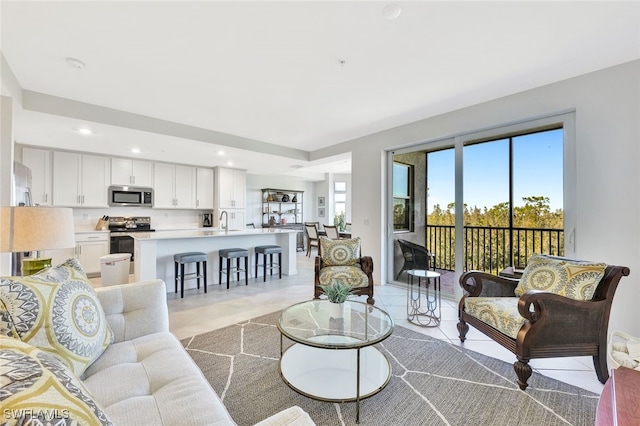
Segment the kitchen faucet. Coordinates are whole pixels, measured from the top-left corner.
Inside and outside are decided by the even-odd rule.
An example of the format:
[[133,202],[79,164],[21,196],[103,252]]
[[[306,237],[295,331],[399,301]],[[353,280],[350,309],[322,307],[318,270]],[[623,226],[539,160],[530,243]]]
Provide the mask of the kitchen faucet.
[[223,230],[228,231],[228,214],[224,209],[221,213],[219,220],[222,221],[223,215],[224,215],[226,219],[225,221],[225,225],[223,226],[222,227]]

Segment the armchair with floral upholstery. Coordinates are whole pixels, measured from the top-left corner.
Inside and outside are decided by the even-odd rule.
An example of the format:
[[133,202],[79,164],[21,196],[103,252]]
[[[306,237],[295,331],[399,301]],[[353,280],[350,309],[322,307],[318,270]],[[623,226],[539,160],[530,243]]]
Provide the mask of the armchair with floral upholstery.
[[315,258],[314,299],[318,299],[323,293],[322,286],[327,286],[336,281],[342,282],[352,287],[352,295],[367,295],[367,303],[371,305],[375,303],[373,296],[373,262],[370,256],[361,256],[360,249],[360,238],[332,240],[325,237],[320,237],[320,246],[319,251],[320,255]]
[[466,292],[459,302],[459,322],[457,326],[461,342],[465,341],[469,324],[515,354],[517,361],[513,364],[520,390],[525,390],[532,372],[529,360],[536,358],[579,356],[592,356],[597,377],[602,384],[608,379],[607,358],[607,333],[612,300],[620,279],[629,275],[629,268],[543,255],[533,255],[529,260],[520,280],[497,276],[478,271],[465,272],[460,278],[460,284]]

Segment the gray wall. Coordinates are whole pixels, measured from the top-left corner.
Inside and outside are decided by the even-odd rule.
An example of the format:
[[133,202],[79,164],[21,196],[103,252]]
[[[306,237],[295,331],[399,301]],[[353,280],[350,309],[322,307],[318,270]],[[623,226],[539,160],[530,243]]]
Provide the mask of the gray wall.
[[610,330],[621,330],[640,337],[640,237],[640,174],[639,169],[640,124],[640,61],[633,61],[621,65],[534,89],[423,120],[313,152],[311,160],[348,151],[352,152],[353,231],[367,237],[363,239],[363,251],[374,257],[376,283],[386,280],[385,244],[388,227],[385,211],[387,197],[385,183],[386,172],[385,151],[391,149],[532,119],[560,112],[575,111],[576,121],[576,186],[574,195],[576,216],[575,239],[575,253],[578,258],[601,261],[631,267],[632,275],[622,280],[613,303]]

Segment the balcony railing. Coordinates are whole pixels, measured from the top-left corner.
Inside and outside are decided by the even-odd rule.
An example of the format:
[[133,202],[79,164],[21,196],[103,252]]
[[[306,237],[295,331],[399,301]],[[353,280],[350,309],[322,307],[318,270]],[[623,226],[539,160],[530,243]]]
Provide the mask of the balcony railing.
[[[525,267],[527,259],[534,253],[541,253],[562,256],[564,252],[564,231],[561,229],[464,226],[464,270],[480,270],[496,274],[510,266],[520,269]],[[451,225],[428,225],[426,231],[426,248],[434,254],[437,269],[455,270],[455,227]]]

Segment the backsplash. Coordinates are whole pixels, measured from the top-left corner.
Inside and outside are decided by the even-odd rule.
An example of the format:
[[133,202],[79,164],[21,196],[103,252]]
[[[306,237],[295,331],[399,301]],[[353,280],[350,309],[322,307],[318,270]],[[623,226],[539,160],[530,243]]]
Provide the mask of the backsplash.
[[110,216],[150,216],[152,228],[157,230],[178,229],[191,229],[201,227],[201,215],[205,210],[180,210],[158,209],[139,207],[114,207],[102,209],[92,209],[74,208],[73,211],[76,231],[82,231],[93,230],[98,220],[105,215]]

